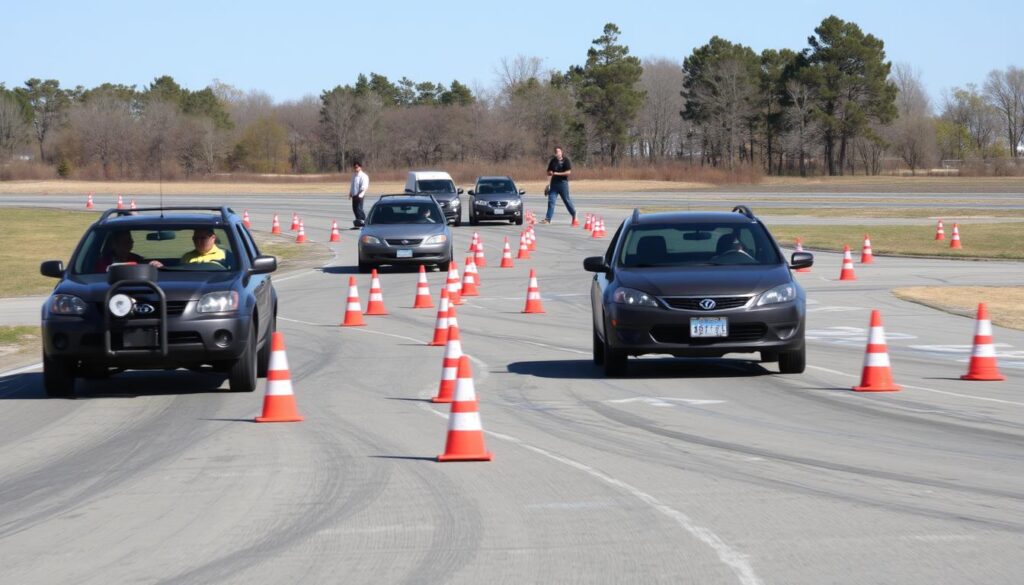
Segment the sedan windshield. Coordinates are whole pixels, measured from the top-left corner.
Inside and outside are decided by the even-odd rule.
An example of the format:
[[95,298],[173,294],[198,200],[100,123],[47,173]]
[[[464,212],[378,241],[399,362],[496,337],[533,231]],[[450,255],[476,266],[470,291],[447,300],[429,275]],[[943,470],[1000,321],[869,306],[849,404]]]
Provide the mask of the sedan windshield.
[[432,203],[425,202],[423,203],[377,203],[372,209],[368,219],[368,224],[374,225],[381,224],[440,224],[442,220],[440,210]]
[[714,265],[768,265],[783,262],[766,231],[760,224],[731,224],[719,225],[703,223],[687,224],[640,226],[635,227],[626,234],[619,258],[620,265],[624,267],[650,267]]

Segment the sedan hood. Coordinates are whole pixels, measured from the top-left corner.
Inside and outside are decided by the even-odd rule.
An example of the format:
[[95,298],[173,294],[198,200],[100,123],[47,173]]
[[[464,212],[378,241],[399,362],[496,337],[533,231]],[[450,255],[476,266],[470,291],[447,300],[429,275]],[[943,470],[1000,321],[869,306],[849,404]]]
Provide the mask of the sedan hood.
[[[232,289],[234,280],[238,277],[238,273],[226,272],[182,272],[160,271],[156,284],[164,291],[168,301],[178,301],[197,300],[207,292]],[[102,302],[110,286],[107,282],[107,274],[86,274],[72,276],[61,282],[53,292],[58,293],[75,295],[88,302]]]
[[705,266],[689,268],[681,267],[617,269],[616,276],[621,285],[639,290],[659,297],[672,296],[723,295],[737,295],[756,294],[790,281],[789,269],[786,265],[781,264],[774,266]]
[[380,238],[395,239],[399,238],[418,239],[426,238],[434,235],[446,233],[446,229],[445,224],[385,224],[365,226],[361,231],[361,235],[372,235]]

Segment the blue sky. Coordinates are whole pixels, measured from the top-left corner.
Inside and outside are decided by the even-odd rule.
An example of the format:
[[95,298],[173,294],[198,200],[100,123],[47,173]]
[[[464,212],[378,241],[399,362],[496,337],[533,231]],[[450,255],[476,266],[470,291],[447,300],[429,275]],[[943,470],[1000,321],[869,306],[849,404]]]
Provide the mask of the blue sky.
[[802,49],[817,23],[832,13],[883,39],[890,61],[910,63],[920,71],[930,95],[937,101],[943,90],[973,82],[980,85],[988,71],[1010,65],[1024,66],[1024,1],[963,2],[935,1],[732,1],[622,2],[594,1],[434,2],[261,1],[231,2],[217,0],[162,2],[99,0],[90,2],[57,0],[44,3],[4,1],[0,41],[0,81],[13,88],[31,77],[59,79],[63,86],[93,86],[106,81],[143,86],[164,73],[191,89],[203,88],[215,78],[244,90],[260,89],[280,102],[352,82],[358,73],[374,71],[396,80],[404,75],[416,81],[459,82],[490,89],[497,81],[494,71],[501,58],[519,54],[542,57],[545,69],[562,69],[585,62],[586,50],[608,21],[622,29],[621,41],[638,57],[665,57],[679,62],[714,34],[759,50],[784,47]]

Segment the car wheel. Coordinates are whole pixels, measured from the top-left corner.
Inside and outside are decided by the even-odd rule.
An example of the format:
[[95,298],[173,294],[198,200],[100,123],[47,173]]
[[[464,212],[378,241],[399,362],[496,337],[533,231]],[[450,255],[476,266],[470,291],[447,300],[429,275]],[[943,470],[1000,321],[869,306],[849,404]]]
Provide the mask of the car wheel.
[[802,346],[799,350],[783,352],[780,352],[778,361],[780,373],[787,374],[797,374],[805,372],[806,362],[806,346]]
[[470,212],[469,215],[469,222],[471,226],[475,226],[479,224],[479,220],[475,212]]
[[593,362],[597,365],[604,365],[604,342],[600,338],[596,330],[596,327],[593,327]]
[[461,210],[455,217],[453,223],[454,226],[457,227],[461,226],[462,221],[462,217]]
[[256,344],[257,342],[255,328],[250,326],[249,343],[242,356],[233,362],[228,373],[230,391],[234,392],[251,392],[255,390],[257,382],[257,367]]
[[74,396],[75,372],[75,364],[67,360],[50,357],[44,351],[43,356],[43,384],[47,396],[54,398],[67,398]]
[[606,339],[603,343],[603,363],[605,375],[609,377],[618,377],[626,374],[627,366],[628,354],[624,351],[613,348],[609,345]]
[[267,335],[263,346],[259,351],[257,357],[257,377],[264,378],[268,375],[270,356],[271,356],[272,340],[273,335],[276,330],[276,316],[272,318],[268,328]]
[[521,216],[517,218],[514,220],[515,225],[523,225],[524,221],[523,217]]

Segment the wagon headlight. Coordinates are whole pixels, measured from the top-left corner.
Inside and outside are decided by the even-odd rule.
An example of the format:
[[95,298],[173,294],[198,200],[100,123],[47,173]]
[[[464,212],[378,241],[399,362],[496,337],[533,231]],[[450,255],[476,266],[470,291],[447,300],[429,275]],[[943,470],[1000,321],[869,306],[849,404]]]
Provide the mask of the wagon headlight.
[[239,297],[237,292],[231,291],[222,291],[205,294],[199,301],[197,305],[197,311],[200,313],[209,313],[234,311],[238,308],[239,302]]
[[81,315],[85,313],[87,306],[83,300],[76,296],[64,294],[53,294],[50,300],[49,308],[51,313],[65,315]]

